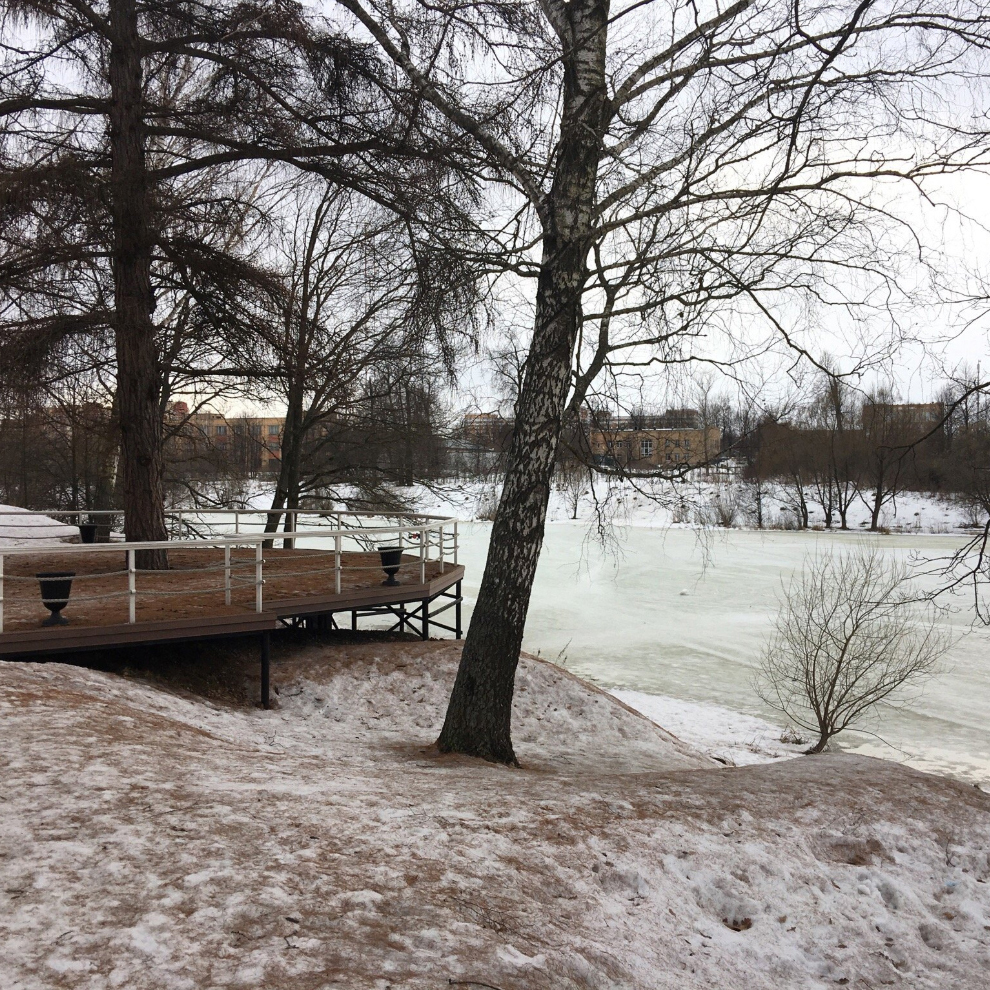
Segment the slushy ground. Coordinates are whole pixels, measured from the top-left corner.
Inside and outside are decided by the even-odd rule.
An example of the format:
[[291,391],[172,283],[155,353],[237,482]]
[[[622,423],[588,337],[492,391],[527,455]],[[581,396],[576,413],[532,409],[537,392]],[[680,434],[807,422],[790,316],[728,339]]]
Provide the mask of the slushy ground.
[[[700,531],[692,529],[631,527],[617,531],[620,552],[604,552],[589,534],[587,522],[559,522],[548,525],[523,647],[607,688],[710,703],[785,725],[787,721],[760,701],[752,682],[759,655],[771,627],[779,587],[817,547],[840,549],[870,538],[899,557],[945,555],[963,542],[958,536],[833,534],[809,532]],[[941,672],[920,689],[906,693],[897,707],[886,706],[877,721],[842,737],[838,748],[890,759],[975,782],[990,783],[990,631],[973,626],[969,600],[959,596],[949,620],[957,637]],[[461,561],[467,568],[464,590],[467,617],[481,580],[490,530],[488,522],[461,525]]]

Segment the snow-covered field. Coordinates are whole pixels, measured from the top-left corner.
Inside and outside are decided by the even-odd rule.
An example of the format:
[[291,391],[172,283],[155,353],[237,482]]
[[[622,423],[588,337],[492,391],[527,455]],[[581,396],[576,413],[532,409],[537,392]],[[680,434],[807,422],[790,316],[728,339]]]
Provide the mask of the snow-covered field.
[[[548,517],[549,522],[570,521],[576,510],[577,520],[588,521],[600,514],[608,523],[619,527],[698,528],[699,519],[712,520],[710,507],[716,498],[736,505],[733,529],[755,529],[752,516],[746,510],[748,496],[746,486],[736,481],[706,479],[699,471],[696,478],[675,484],[646,479],[608,484],[600,478],[580,485],[577,492],[557,485],[552,489]],[[982,520],[968,507],[953,497],[938,497],[906,491],[881,509],[880,527],[895,533],[932,534],[965,533]],[[400,489],[421,511],[455,515],[463,519],[489,519],[498,499],[498,487],[491,483],[472,481]],[[787,520],[794,524],[793,499],[784,485],[768,485],[764,503],[765,522],[768,528],[780,527]],[[857,498],[848,512],[849,529],[858,533],[869,527],[870,511],[865,502]],[[810,502],[810,526],[823,529],[825,520],[823,508]],[[259,494],[258,507],[265,505],[264,497]],[[839,529],[838,515],[834,516],[834,528]]]
[[744,766],[790,758],[802,753],[811,741],[792,729],[782,731],[781,727],[765,719],[742,713],[714,704],[648,694],[638,691],[612,690],[613,696],[714,760],[728,766]]
[[519,990],[586,988],[694,988],[796,990],[837,986],[983,989],[990,976],[990,799],[975,788],[860,756],[805,757],[739,769],[719,767],[607,696],[547,664],[522,660],[514,719],[522,771],[440,756],[432,749],[458,656],[455,644],[357,644],[341,651],[312,646],[291,656],[276,651],[274,673],[281,706],[273,712],[233,708],[125,678],[61,665],[0,664],[0,986],[21,990],[143,988],[435,988],[452,984]]

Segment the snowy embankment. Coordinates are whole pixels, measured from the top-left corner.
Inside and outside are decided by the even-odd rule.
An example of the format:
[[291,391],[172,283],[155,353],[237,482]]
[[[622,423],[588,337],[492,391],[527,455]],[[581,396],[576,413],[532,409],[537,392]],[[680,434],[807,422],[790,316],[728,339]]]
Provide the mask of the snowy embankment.
[[801,754],[808,747],[793,729],[788,730],[756,716],[738,712],[712,703],[698,702],[628,690],[612,690],[612,695],[706,755],[727,766],[743,766],[789,758]]
[[520,771],[437,754],[432,748],[457,662],[456,643],[309,646],[275,658],[278,710],[233,709],[110,675],[56,664],[0,664],[0,945],[0,987],[139,988],[265,987],[434,988],[452,983],[516,990],[584,988],[813,988],[837,985],[984,988],[990,968],[990,799],[975,788],[863,757],[822,756],[738,769],[719,767],[614,699],[551,665],[523,658],[513,719]]
[[[574,520],[587,525],[600,511],[603,519],[617,526],[642,527],[700,527],[703,518],[710,527],[717,521],[711,510],[716,500],[731,506],[732,528],[756,529],[746,486],[737,480],[712,481],[699,476],[676,482],[646,479],[607,482],[598,477],[594,484],[584,483],[577,492],[556,486],[552,488],[548,514],[549,522],[563,523]],[[881,528],[895,532],[918,534],[964,533],[983,521],[968,507],[952,497],[906,492],[884,506],[880,518]],[[443,482],[398,490],[420,511],[453,516],[466,520],[490,518],[497,504],[499,487],[490,481]],[[793,494],[782,484],[768,485],[764,496],[764,516],[766,528],[794,528]],[[869,528],[870,510],[865,502],[857,499],[848,510],[849,531],[862,532]],[[810,525],[821,530],[825,521],[821,506],[809,504]],[[833,530],[838,533],[839,521],[835,514]]]
[[45,515],[14,506],[0,504],[0,547],[30,547],[39,541],[52,542],[79,536],[79,529],[75,526],[65,524]]

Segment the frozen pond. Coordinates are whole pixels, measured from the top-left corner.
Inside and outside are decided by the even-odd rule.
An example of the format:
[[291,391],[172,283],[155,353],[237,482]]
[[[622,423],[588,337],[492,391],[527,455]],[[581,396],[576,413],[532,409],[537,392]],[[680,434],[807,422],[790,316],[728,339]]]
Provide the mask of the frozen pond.
[[[693,529],[628,528],[620,531],[622,552],[618,560],[587,539],[588,528],[582,523],[549,524],[523,646],[601,685],[717,704],[782,723],[782,718],[765,707],[752,688],[751,676],[776,608],[775,595],[782,580],[799,567],[817,543],[838,547],[865,538],[814,533],[729,531],[710,535],[706,544]],[[923,769],[953,774],[967,780],[990,782],[990,632],[982,628],[970,631],[970,613],[961,611],[951,620],[958,637],[942,672],[902,709],[885,709],[882,721],[870,727],[880,738],[862,733],[844,735],[843,748],[904,761]],[[461,525],[461,562],[467,565],[465,588],[467,615],[481,579],[490,527],[487,523]],[[942,555],[960,543],[959,538],[935,536],[889,536],[876,538],[893,554]]]

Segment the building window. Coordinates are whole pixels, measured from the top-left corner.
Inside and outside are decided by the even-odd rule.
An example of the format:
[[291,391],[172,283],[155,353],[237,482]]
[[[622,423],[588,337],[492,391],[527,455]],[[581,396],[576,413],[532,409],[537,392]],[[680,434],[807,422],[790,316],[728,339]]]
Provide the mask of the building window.
[[274,424],[270,424],[268,428],[268,436],[279,436],[279,426]]
[[640,457],[648,457],[652,455],[654,447],[653,439],[642,439],[640,442]]
[[227,432],[227,427],[224,425],[220,425],[216,427],[216,436],[226,436]]

